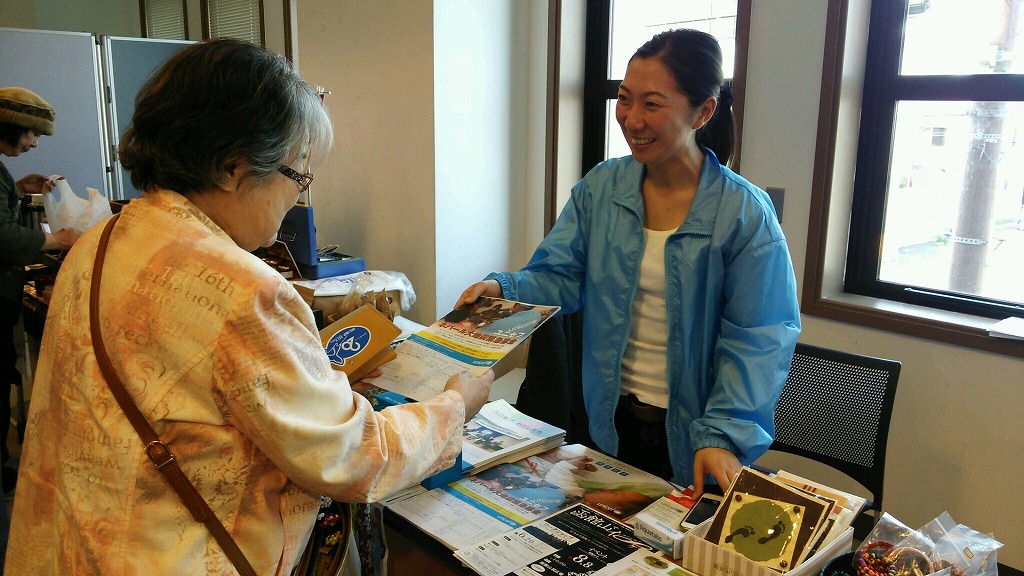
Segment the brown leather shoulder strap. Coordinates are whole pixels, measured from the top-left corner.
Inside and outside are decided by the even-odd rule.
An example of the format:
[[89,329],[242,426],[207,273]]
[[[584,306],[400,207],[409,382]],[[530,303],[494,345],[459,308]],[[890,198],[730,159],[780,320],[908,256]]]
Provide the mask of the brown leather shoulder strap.
[[178,464],[169,447],[162,442],[128,393],[111,363],[102,340],[99,318],[99,291],[107,243],[120,213],[111,218],[106,225],[99,241],[91,282],[90,295],[90,317],[91,333],[97,361],[104,378],[114,397],[143,442],[147,455],[171,485],[195,520],[206,525],[240,574],[244,576],[257,576],[255,572],[238,546]]

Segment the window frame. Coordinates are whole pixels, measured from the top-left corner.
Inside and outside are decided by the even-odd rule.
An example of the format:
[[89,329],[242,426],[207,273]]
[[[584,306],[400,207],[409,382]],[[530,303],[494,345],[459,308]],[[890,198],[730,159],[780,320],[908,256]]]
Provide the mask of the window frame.
[[[607,101],[616,99],[621,79],[608,79],[611,8],[611,0],[588,0],[586,14],[586,36],[584,81],[581,177],[604,159],[605,134],[607,130]],[[734,171],[739,173],[742,129],[743,108],[752,0],[737,0],[736,43],[734,74],[732,81],[733,104],[732,108],[736,128],[735,149],[729,164]]]
[[[292,22],[293,18],[294,0],[282,0],[283,54],[289,61],[293,61]],[[200,4],[200,0],[180,0],[185,27],[185,35],[181,40],[193,40],[190,34],[188,13],[192,10],[193,16],[198,9],[201,17],[206,14],[207,7],[206,0]],[[141,25],[141,37],[149,37],[147,21],[147,0],[139,0],[139,10]],[[265,0],[259,0],[261,36],[263,40],[261,45],[267,48],[266,35],[266,4]],[[209,39],[208,23],[206,26],[200,26],[199,35],[204,39]]]
[[[843,80],[855,85],[843,67],[856,64],[860,55],[846,52],[849,46],[855,53],[860,46],[847,33],[850,16],[850,0],[828,0],[815,156],[807,237],[806,263],[802,287],[801,308],[805,314],[961,346],[1024,358],[1024,342],[989,336],[988,329],[997,321],[988,317],[849,292],[845,285],[845,278],[835,278],[846,270],[847,243],[843,235],[863,234],[864,216],[849,215],[849,221],[842,215],[847,174],[852,182],[853,170],[844,165],[847,136],[840,132],[849,128],[849,116],[860,116],[860,110],[868,105],[843,92]],[[854,146],[870,145],[862,136]],[[871,64],[865,62],[865,74]],[[905,10],[905,3],[895,3]]]
[[[890,171],[890,156],[894,139],[897,106],[900,101],[1024,101],[1024,76],[1004,74],[901,76],[899,71],[901,58],[902,34],[907,16],[906,4],[899,2],[872,2],[867,49],[860,136],[845,284],[847,292],[946,310],[1000,319],[1008,315],[1024,316],[1024,307],[1009,305],[1002,305],[993,299],[879,280],[880,255]],[[891,143],[887,148],[877,144],[884,142]]]

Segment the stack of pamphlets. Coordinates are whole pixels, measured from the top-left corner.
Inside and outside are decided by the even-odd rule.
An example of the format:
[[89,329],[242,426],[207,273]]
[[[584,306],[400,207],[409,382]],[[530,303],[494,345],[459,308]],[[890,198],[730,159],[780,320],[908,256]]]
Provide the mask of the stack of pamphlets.
[[732,483],[703,536],[704,540],[781,573],[792,571],[838,535],[844,532],[864,503],[863,499],[781,472],[773,477],[745,466]]
[[463,474],[476,473],[498,464],[516,461],[528,456],[563,445],[565,431],[554,426],[524,415],[504,400],[499,399],[488,403],[464,426],[463,457]]
[[[517,528],[580,502],[619,521],[625,521],[675,488],[669,482],[581,445],[567,445],[513,462],[500,464],[446,485],[386,505],[389,509],[453,550],[466,547],[481,539],[496,536],[512,528]],[[632,527],[627,533],[632,537]]]

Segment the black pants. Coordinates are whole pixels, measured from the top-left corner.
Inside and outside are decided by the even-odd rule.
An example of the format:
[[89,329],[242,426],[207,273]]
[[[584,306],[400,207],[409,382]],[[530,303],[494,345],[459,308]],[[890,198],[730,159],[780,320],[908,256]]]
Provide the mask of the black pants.
[[21,313],[22,303],[0,298],[0,463],[6,463],[9,458],[7,442],[11,416],[10,400],[12,384],[16,382],[21,383],[21,376],[17,369],[17,352],[14,342],[14,335],[13,330],[17,323]]
[[667,410],[640,402],[633,394],[621,396],[616,410],[615,423],[619,438],[619,447],[617,459],[645,471],[649,472],[667,480],[671,480],[673,471],[669,457],[665,419]]

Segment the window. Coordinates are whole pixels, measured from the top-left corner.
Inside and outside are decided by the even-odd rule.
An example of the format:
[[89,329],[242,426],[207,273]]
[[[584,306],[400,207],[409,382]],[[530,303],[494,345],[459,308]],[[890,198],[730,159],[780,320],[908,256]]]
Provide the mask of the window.
[[698,2],[680,2],[676,0],[589,0],[587,4],[587,24],[583,145],[583,167],[584,173],[602,160],[630,154],[628,146],[622,137],[614,116],[618,86],[624,76],[628,60],[642,44],[661,31],[676,28],[692,28],[710,33],[718,39],[723,52],[724,77],[733,79],[734,111],[737,128],[737,149],[731,165],[738,168],[742,102],[742,81],[745,74],[747,32],[749,28],[750,0],[705,0]]
[[141,5],[142,17],[142,36],[149,38],[186,40],[187,36],[187,21],[185,0],[143,0]]
[[[241,39],[265,46],[265,37],[264,8],[262,0],[200,0],[199,7],[202,18],[202,38],[219,38],[224,37]],[[142,24],[142,36],[150,38],[177,39],[188,40],[188,0],[140,0],[140,8]],[[288,2],[284,2],[286,27],[286,37],[290,12]],[[290,41],[285,38],[286,52],[290,52]]]
[[1024,142],[1017,142],[1024,126],[1024,62],[1013,61],[1013,45],[1018,34],[1021,0],[973,0],[913,4],[874,1],[870,23],[860,143],[854,193],[854,209],[846,285],[849,292],[996,318],[1024,314],[1024,288],[1018,265],[1024,258],[1024,223],[1021,212],[1024,187]]
[[[1024,196],[1024,142],[1019,142],[1024,126],[1024,64],[1012,60],[1023,0],[893,1],[854,2],[830,0],[819,117],[818,139],[803,296],[803,312],[942,341],[1024,357],[1021,347],[987,336],[986,328],[999,318],[1024,315],[1024,285],[1017,270],[1024,255]],[[855,86],[858,55],[863,55],[863,86]],[[848,209],[848,229],[843,226],[843,209]]]
[[263,13],[263,4],[261,0],[204,0],[200,3],[203,17],[203,32],[204,38],[233,38],[245,40],[261,45],[265,45],[265,35]]

